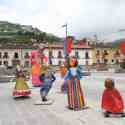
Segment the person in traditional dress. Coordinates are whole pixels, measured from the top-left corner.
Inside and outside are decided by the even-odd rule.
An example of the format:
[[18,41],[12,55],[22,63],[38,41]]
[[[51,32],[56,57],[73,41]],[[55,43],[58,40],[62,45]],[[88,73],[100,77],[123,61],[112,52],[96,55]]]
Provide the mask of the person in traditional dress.
[[25,77],[22,71],[21,71],[17,73],[16,79],[16,83],[12,94],[13,94],[13,97],[26,97],[30,96],[31,92],[31,91],[28,86],[25,80]]
[[85,103],[82,89],[80,83],[81,76],[80,73],[78,66],[78,62],[76,58],[74,57],[73,57],[69,59],[69,65],[70,63],[69,67],[70,66],[67,73],[65,77],[66,82],[67,80],[68,88],[67,92],[68,98],[68,108],[74,110],[80,110],[84,109],[85,105]]
[[32,69],[32,85],[35,87],[40,87],[41,83],[41,81],[39,79],[40,74],[41,70],[40,57],[39,52],[37,51],[32,51],[31,55]]
[[102,102],[101,106],[103,111],[104,111],[104,115],[105,117],[109,117],[113,114],[117,116],[118,115],[123,116],[121,117],[125,117],[124,110],[124,103],[121,95],[119,91],[115,88],[115,84],[113,79],[108,78],[108,79],[105,80],[105,89],[102,96]]
[[40,77],[40,81],[42,81],[42,83],[40,89],[40,94],[43,102],[48,101],[47,96],[49,92],[52,87],[52,85],[56,78],[55,78],[54,74],[53,74],[48,66],[43,66],[42,71]]
[[[66,74],[68,70],[67,69],[67,64],[66,66],[67,62],[65,61],[63,65],[60,66],[60,74],[62,79],[64,79],[64,77]],[[67,87],[68,89],[66,80],[64,80],[62,85],[61,86],[61,92],[65,92],[63,93],[67,92]]]

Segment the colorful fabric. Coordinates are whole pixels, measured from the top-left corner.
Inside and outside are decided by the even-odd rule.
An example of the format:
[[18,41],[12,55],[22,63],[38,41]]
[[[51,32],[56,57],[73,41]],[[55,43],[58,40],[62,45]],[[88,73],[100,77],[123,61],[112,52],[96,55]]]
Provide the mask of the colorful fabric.
[[32,73],[32,83],[34,87],[38,87],[41,86],[42,83],[39,78],[39,75],[33,75]]
[[71,37],[67,37],[64,41],[64,50],[65,56],[69,55],[71,53],[72,49],[72,43],[73,45],[72,38]]
[[101,104],[102,108],[103,109],[109,112],[114,113],[119,113],[123,112],[124,108],[124,105],[123,100],[118,90],[116,89],[111,90],[107,89],[105,89],[103,93],[102,100],[102,106]]
[[33,58],[36,57],[40,57],[40,54],[38,50],[33,50],[31,53],[31,55]]
[[32,93],[31,92],[30,90],[24,90],[26,91],[22,90],[14,90],[13,92],[13,96],[19,96],[17,97],[24,96],[28,96]]
[[40,86],[41,84],[41,80],[40,82],[39,78],[41,71],[41,65],[39,64],[36,64],[32,65],[32,82],[33,86]]
[[67,90],[68,98],[68,106],[70,109],[74,109],[72,110],[79,109],[77,110],[83,109],[83,108],[85,105],[84,101],[83,94],[80,84],[80,81],[75,78],[74,79],[68,80],[68,92]]
[[79,81],[82,77],[82,74],[80,70],[79,66],[75,67],[73,67],[68,70],[64,78],[64,80],[69,80],[73,77],[72,76],[76,75],[76,76]]
[[120,45],[120,49],[123,54],[125,54],[125,41],[123,41]]
[[40,75],[41,69],[41,65],[39,64],[34,64],[32,67],[32,74],[35,75]]
[[17,78],[16,80],[16,84],[14,89],[13,92],[13,96],[28,96],[32,93],[31,92],[27,84],[23,78]]
[[68,37],[67,36],[66,43],[66,50],[68,54],[71,53],[72,49],[72,38]]

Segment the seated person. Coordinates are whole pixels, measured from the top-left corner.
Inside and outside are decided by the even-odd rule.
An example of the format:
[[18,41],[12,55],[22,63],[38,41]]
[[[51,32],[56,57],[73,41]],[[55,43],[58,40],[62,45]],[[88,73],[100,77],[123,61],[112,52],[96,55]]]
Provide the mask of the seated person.
[[110,117],[111,115],[112,114],[117,115],[115,116],[120,115],[121,117],[125,117],[124,110],[124,103],[119,91],[115,88],[115,84],[113,79],[106,79],[105,82],[105,89],[103,93],[102,99],[102,103],[101,106],[104,111],[104,116],[106,117]]

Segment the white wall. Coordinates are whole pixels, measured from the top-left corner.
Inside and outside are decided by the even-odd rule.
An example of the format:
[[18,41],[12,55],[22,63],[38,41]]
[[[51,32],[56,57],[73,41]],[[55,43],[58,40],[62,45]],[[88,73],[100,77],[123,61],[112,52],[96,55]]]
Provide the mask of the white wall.
[[[78,51],[79,55],[79,57],[78,61],[80,65],[86,65],[86,61],[88,61],[88,64],[91,65],[93,64],[92,53],[92,49],[73,49],[70,55],[75,56],[75,51]],[[60,60],[61,61],[63,62],[64,60],[64,53],[63,49],[51,49],[52,53],[54,58],[52,58],[53,65],[58,65]],[[45,48],[43,52],[48,58],[49,54],[49,49],[47,48],[46,49]],[[59,60],[58,56],[58,52],[61,51],[62,53],[63,58],[60,58]],[[89,58],[90,59],[85,59],[85,53],[88,52]]]
[[30,53],[28,54],[31,55],[31,53],[32,49],[0,49],[1,54],[2,52],[2,57],[3,57],[4,53],[7,52],[8,52],[8,54],[9,58],[6,59],[2,58],[1,59],[0,57],[0,61],[2,61],[2,66],[4,61],[8,61],[8,66],[12,66],[12,61],[14,57],[14,53],[17,52],[19,57],[18,59],[20,60],[22,66],[23,65],[24,65],[26,60],[30,62],[32,61],[29,59],[25,59],[24,57],[26,52]]

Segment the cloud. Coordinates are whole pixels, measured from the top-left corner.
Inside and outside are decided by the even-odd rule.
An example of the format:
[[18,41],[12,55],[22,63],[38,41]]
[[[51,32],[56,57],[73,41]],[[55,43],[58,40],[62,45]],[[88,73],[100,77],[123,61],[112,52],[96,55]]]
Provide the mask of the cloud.
[[32,25],[39,28],[43,31],[49,32],[61,36],[65,36],[65,29],[61,28],[61,24],[62,25],[67,22],[68,24],[68,32],[70,35],[74,35],[78,37],[81,37],[85,35],[93,35],[94,33],[105,32],[114,31],[120,28],[125,28],[125,18],[124,14],[125,8],[125,1],[123,0],[14,0],[10,2],[10,0],[1,0],[0,3],[0,19],[23,24],[27,24]]

